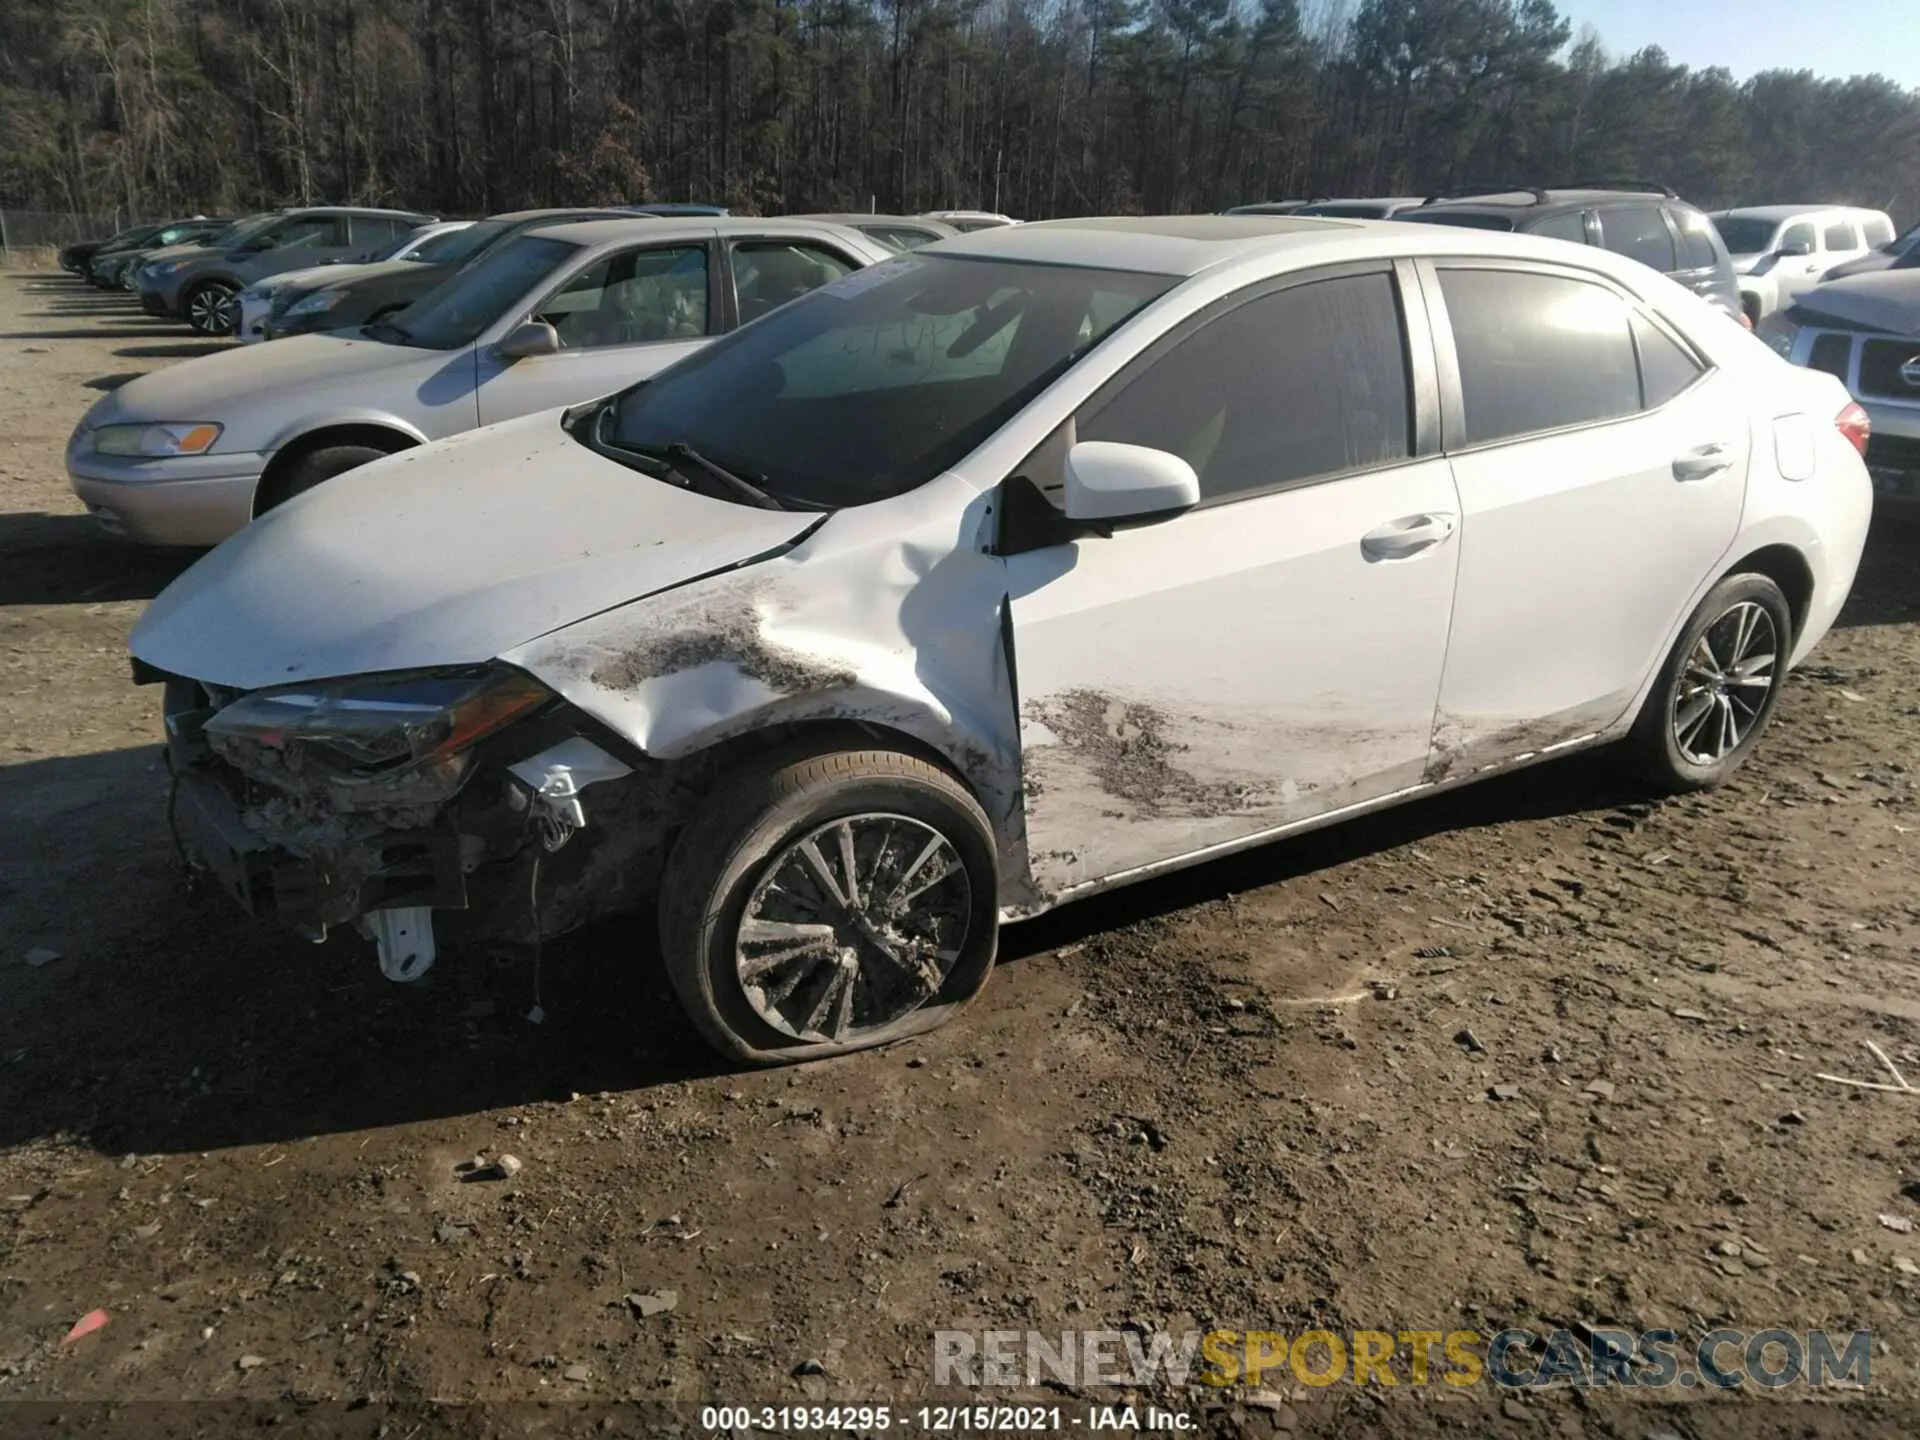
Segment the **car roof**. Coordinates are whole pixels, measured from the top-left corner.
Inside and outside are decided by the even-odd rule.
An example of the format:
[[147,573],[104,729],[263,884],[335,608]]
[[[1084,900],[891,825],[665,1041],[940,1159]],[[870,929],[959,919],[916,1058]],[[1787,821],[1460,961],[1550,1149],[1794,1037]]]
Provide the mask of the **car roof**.
[[1495,255],[1581,265],[1625,277],[1645,269],[1633,261],[1620,262],[1607,251],[1532,236],[1440,225],[1410,226],[1399,221],[1295,217],[1182,215],[1147,217],[1101,217],[1041,222],[969,233],[913,252],[920,257],[945,255],[1137,271],[1185,277],[1238,262],[1281,261],[1274,269],[1291,269],[1343,261],[1401,256]]
[[626,240],[631,237],[662,238],[765,233],[769,227],[790,228],[825,238],[842,235],[845,229],[827,222],[776,217],[765,219],[705,216],[665,216],[629,215],[623,219],[583,221],[544,227],[540,231],[541,236],[583,246],[593,246]]
[[618,207],[574,206],[529,209],[488,215],[482,218],[515,223],[552,216],[581,215],[585,214],[600,215],[607,217],[648,218],[639,215],[634,211]]
[[1878,213],[1850,206],[1803,203],[1731,208],[1712,212],[1713,218],[1735,218],[1780,221],[1821,213]]
[[1420,209],[1497,214],[1543,213],[1564,209],[1574,209],[1609,202],[1665,203],[1695,208],[1677,197],[1656,191],[1589,188],[1565,188],[1534,191],[1514,190],[1435,198]]
[[865,223],[896,225],[924,226],[931,231],[958,233],[952,225],[931,215],[910,215],[862,212],[811,212],[777,217],[782,220],[804,220],[856,226]]
[[292,215],[299,214],[353,215],[415,219],[433,219],[431,212],[385,208],[381,207],[326,205],[297,205],[286,207],[280,213]]

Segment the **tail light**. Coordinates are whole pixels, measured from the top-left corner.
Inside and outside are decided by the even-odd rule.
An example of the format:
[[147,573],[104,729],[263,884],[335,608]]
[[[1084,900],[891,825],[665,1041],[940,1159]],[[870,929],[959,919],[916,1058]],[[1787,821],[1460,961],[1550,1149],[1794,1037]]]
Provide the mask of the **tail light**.
[[1859,404],[1850,402],[1836,417],[1835,425],[1842,435],[1864,459],[1866,455],[1871,429],[1871,422],[1867,413]]

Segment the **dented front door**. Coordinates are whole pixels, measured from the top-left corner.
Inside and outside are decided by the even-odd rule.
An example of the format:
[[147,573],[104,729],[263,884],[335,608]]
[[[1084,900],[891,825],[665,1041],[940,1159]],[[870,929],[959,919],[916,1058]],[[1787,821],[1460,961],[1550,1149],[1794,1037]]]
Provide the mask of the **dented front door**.
[[1083,885],[1416,786],[1426,765],[1444,657],[1458,546],[1451,535],[1391,559],[1368,554],[1363,538],[1394,518],[1446,517],[1457,509],[1446,462],[1432,460],[1191,513],[1162,525],[1009,558],[1029,861],[1037,888],[1050,899]]
[[1426,766],[1445,655],[1458,553],[1458,501],[1431,404],[1433,352],[1415,306],[1401,300],[1414,272],[1381,263],[1306,274],[1229,297],[1161,341],[1073,416],[1070,438],[1150,446],[1185,458],[1200,478],[1201,508],[1154,526],[1008,556],[1030,870],[1047,897],[1417,786]]

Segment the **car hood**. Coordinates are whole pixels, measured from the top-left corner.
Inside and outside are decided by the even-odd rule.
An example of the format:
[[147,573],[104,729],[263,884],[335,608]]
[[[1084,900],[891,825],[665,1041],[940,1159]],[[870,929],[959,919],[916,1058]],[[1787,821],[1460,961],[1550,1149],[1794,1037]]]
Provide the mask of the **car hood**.
[[318,334],[291,338],[266,346],[234,347],[142,375],[107,393],[87,415],[89,427],[124,421],[209,421],[233,424],[239,396],[250,409],[281,388],[308,391],[342,376],[368,376],[420,362],[424,357],[455,354],[360,339],[348,335]]
[[1736,274],[1751,274],[1760,263],[1768,257],[1768,252],[1746,253],[1735,252],[1729,255]]
[[202,558],[159,595],[133,630],[129,647],[138,659],[167,672],[240,689],[363,673],[482,662],[574,621],[776,551],[820,521],[818,514],[763,510],[702,496],[647,477],[593,453],[564,432],[557,409],[488,427],[361,467],[277,508]]
[[331,282],[362,278],[418,268],[413,261],[386,261],[382,262],[344,262],[306,267],[281,273],[267,278],[260,283],[264,288],[280,291],[295,289],[311,290],[323,287]]
[[1818,319],[1836,320],[1852,327],[1862,327],[1906,335],[1920,335],[1920,271],[1883,271],[1851,276],[1823,284],[1799,297],[1795,309]]

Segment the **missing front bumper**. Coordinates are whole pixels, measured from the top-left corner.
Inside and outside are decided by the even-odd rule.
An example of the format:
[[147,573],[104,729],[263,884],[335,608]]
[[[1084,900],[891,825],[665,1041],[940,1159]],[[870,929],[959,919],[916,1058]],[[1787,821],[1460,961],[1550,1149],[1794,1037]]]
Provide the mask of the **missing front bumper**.
[[368,911],[407,907],[463,910],[469,902],[458,837],[449,831],[387,832],[365,838],[343,840],[329,850],[312,856],[301,855],[254,832],[246,825],[238,805],[212,775],[192,769],[178,776],[171,809],[175,833],[192,862],[203,868],[251,915],[309,930],[345,923]]

